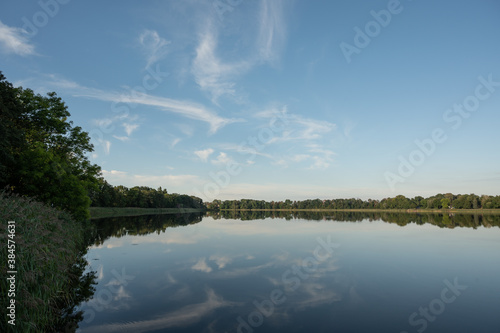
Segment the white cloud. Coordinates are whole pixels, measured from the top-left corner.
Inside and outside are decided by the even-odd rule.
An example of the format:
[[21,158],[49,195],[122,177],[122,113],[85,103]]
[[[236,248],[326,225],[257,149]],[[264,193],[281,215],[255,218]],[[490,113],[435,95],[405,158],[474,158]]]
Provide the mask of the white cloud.
[[198,156],[203,162],[207,162],[208,158],[214,151],[213,149],[209,148],[208,149],[197,151],[194,152],[194,154]]
[[227,154],[223,152],[220,152],[216,159],[211,160],[212,163],[218,165],[224,165],[231,161],[231,157],[230,159]]
[[323,284],[308,281],[301,286],[301,290],[302,294],[300,300],[293,304],[294,309],[302,310],[306,308],[312,307],[316,307],[322,304],[336,302],[341,300],[342,298],[338,293],[329,289],[332,287],[327,287]]
[[286,25],[283,17],[284,1],[282,0],[274,0],[272,1],[261,1],[260,4],[261,4],[259,16],[259,30],[256,47],[259,52],[259,59],[270,62],[275,62],[278,58],[280,52],[284,46],[286,38]]
[[333,130],[336,126],[326,121],[321,121],[300,117],[302,116],[295,115],[291,120],[297,124],[299,128],[296,132],[298,133],[297,137],[302,140],[307,140],[320,138],[322,134],[328,133]]
[[134,131],[140,126],[137,124],[124,123],[122,125],[125,129],[126,134],[127,132],[127,136],[130,136],[132,133]]
[[276,119],[274,125],[277,127],[282,127],[281,136],[276,135],[267,143],[289,141],[293,140],[298,141],[308,141],[321,138],[324,135],[336,129],[336,125],[327,121],[311,119],[312,118],[306,118],[300,115],[288,112],[287,107],[283,106],[281,110],[273,108],[255,113],[255,117],[266,119]]
[[211,255],[209,259],[209,260],[214,261],[217,265],[219,269],[223,269],[226,265],[232,262],[233,260],[231,257],[227,256],[215,255]]
[[113,135],[114,138],[123,142],[129,141],[130,138],[126,136],[119,136]]
[[172,141],[171,146],[172,148],[176,146],[181,140],[180,138],[176,138]]
[[113,119],[109,118],[101,118],[99,119],[93,119],[92,121],[93,125],[102,129],[107,128],[113,123]]
[[108,175],[119,176],[123,176],[127,175],[127,172],[126,172],[115,170],[106,171],[108,170],[102,170],[102,174],[105,176]]
[[[247,47],[238,60],[221,59],[217,52],[219,41],[219,25],[208,19],[202,24],[195,58],[192,64],[191,70],[196,82],[202,90],[210,93],[212,102],[217,105],[220,97],[230,97],[238,101],[242,99],[237,92],[236,79],[250,70],[256,65],[264,63],[276,63],[285,44],[286,38],[286,27],[284,13],[285,2],[281,0],[261,1],[255,19],[248,25],[259,28],[254,29],[242,28],[249,22],[239,22],[239,25],[233,27],[238,33],[238,40],[242,40],[242,44],[245,44],[245,40],[251,40]],[[250,36],[241,36],[241,32],[250,32]],[[228,32],[226,26],[225,36]],[[232,54],[231,51],[224,54]]]
[[[85,87],[75,82],[66,80],[55,75],[46,75],[50,79],[42,83],[44,91],[53,91],[59,89],[63,89],[68,91],[76,97],[85,97],[114,103],[135,104],[153,107],[165,111],[179,114],[184,117],[191,119],[208,123],[210,127],[209,133],[213,134],[223,127],[229,124],[244,121],[241,119],[232,119],[221,117],[215,112],[197,103],[189,101],[172,99],[163,97],[140,93],[134,90],[130,89],[125,93],[113,91],[106,91],[94,88]],[[112,122],[118,119],[126,119],[135,120],[136,118],[125,113],[112,118]],[[181,127],[181,131],[188,128],[186,125],[185,128]]]
[[171,42],[160,37],[157,31],[151,30],[144,30],[139,37],[139,42],[147,56],[147,62],[146,67],[149,67],[153,64],[158,61],[166,55],[169,51],[167,47]]
[[220,308],[234,306],[238,304],[234,302],[225,301],[222,297],[217,295],[211,288],[206,290],[207,297],[206,302],[191,304],[173,311],[162,314],[154,319],[130,322],[105,324],[83,328],[82,332],[86,333],[91,332],[144,332],[164,330],[170,327],[187,325],[195,323],[208,316]]
[[300,162],[309,159],[311,156],[307,154],[297,154],[293,156],[292,155],[291,160],[295,162]]
[[210,273],[212,270],[212,268],[207,265],[206,260],[205,258],[200,258],[197,263],[191,267],[194,270],[201,271],[206,273]]
[[199,44],[196,50],[196,54],[191,71],[195,78],[195,80],[202,90],[207,91],[212,95],[212,102],[217,105],[219,97],[226,95],[234,96],[236,91],[234,87],[235,83],[231,81],[235,76],[239,75],[247,71],[250,67],[249,62],[243,61],[232,63],[223,63],[216,55],[217,39],[216,35],[211,26],[207,26],[203,34],[201,35]]
[[107,140],[102,140],[101,138],[98,142],[99,145],[102,146],[103,150],[106,156],[110,154],[111,142]]
[[333,158],[336,154],[332,151],[321,147],[317,144],[312,144],[307,146],[309,147],[309,152],[310,152],[317,155],[312,157],[312,158],[314,162],[310,167],[310,169],[324,169],[328,168],[333,161]]
[[[234,151],[240,154],[256,155],[265,157],[271,159],[274,157],[270,154],[268,154],[261,152],[248,142],[239,145],[232,143],[224,143],[217,145],[222,149]],[[252,164],[254,163],[250,163],[248,164]],[[254,161],[249,161],[252,162]]]
[[[114,124],[125,119],[132,121],[136,120],[138,116],[131,116],[127,114],[123,115],[117,115],[111,118],[107,118],[93,119],[92,121],[93,125],[97,127],[102,131],[106,133],[114,132],[115,128]],[[122,122],[121,126],[125,129],[126,136],[122,136],[114,135],[112,136],[116,139],[124,142],[129,140],[129,136],[139,127],[139,124],[136,124],[128,122]]]
[[325,142],[325,138],[338,127],[336,125],[327,121],[313,119],[294,114],[288,112],[285,105],[280,111],[274,108],[255,113],[255,117],[265,119],[277,119],[282,130],[276,133],[276,135],[269,140],[266,144],[282,144],[292,142],[297,144],[293,148],[297,153],[287,156],[275,156],[273,164],[287,167],[289,162],[302,163],[300,162],[313,161],[309,168],[312,169],[326,169],[332,164],[335,153],[319,144]]
[[102,281],[104,277],[104,272],[103,267],[104,269],[103,265],[100,265],[97,271],[97,279],[98,281]]
[[230,119],[221,117],[214,112],[194,102],[178,100],[162,97],[145,94],[136,94],[132,90],[130,94],[122,94],[115,92],[108,92],[96,89],[88,88],[83,90],[80,92],[75,92],[75,96],[87,97],[117,103],[132,103],[150,106],[158,108],[162,110],[180,114],[185,117],[196,120],[207,122],[210,126],[209,133],[213,134],[226,125],[236,122],[241,121],[241,119]]
[[330,164],[327,158],[322,157],[318,156],[314,156],[313,159],[314,163],[310,166],[310,169],[325,169],[329,167],[330,165]]
[[10,27],[4,24],[0,20],[0,47],[4,53],[12,53],[23,56],[32,55],[36,54],[34,46],[30,44],[28,39],[25,34],[27,34],[25,30],[20,28]]

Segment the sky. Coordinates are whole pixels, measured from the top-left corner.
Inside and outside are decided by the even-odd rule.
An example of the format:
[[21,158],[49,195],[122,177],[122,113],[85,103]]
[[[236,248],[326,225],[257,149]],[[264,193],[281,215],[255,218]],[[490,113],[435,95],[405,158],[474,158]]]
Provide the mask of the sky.
[[500,195],[500,60],[500,3],[492,0],[435,1],[425,0],[356,1],[212,0],[162,1],[99,1],[43,0],[39,1],[1,1],[0,6],[0,69],[10,82],[41,94],[54,91],[65,101],[74,123],[89,133],[95,148],[88,159],[101,166],[104,178],[112,185],[163,187],[170,193],[193,194],[207,201],[248,198],[267,200],[290,200],[348,198],[379,199],[400,194],[410,197],[452,192]]

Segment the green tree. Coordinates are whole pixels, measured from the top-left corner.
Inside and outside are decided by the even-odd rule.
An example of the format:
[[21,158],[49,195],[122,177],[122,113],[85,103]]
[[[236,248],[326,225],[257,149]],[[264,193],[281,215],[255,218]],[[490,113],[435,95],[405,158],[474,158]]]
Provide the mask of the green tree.
[[25,143],[24,138],[24,134],[21,128],[20,124],[25,116],[24,108],[20,101],[17,97],[18,93],[18,89],[14,88],[11,83],[7,81],[4,75],[0,71],[0,184],[3,187],[10,183],[12,178],[11,174],[15,168],[15,154],[21,150]]
[[9,185],[14,192],[24,195],[35,197],[58,208],[69,211],[77,219],[85,219],[89,217],[88,209],[90,205],[89,190],[97,188],[100,167],[89,162],[87,154],[94,151],[88,134],[68,120],[70,115],[64,102],[53,92],[43,96],[36,94],[31,89],[15,88],[0,75],[0,115],[2,122],[0,129],[0,142],[3,156],[0,168],[0,183],[2,187]]
[[441,199],[441,207],[444,209],[448,209],[450,206],[450,199],[448,198],[445,198]]

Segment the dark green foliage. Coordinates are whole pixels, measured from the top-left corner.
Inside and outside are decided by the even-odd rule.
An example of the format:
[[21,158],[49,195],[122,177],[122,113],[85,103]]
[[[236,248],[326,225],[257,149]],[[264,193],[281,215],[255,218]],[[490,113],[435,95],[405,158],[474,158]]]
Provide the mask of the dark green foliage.
[[17,97],[18,93],[18,89],[13,88],[12,84],[6,81],[2,73],[0,71],[0,184],[6,184],[9,180],[9,173],[14,169],[15,165],[14,155],[20,151],[23,147],[24,141],[24,134],[20,125],[24,121],[25,111],[20,101]]
[[275,202],[275,201],[268,202],[261,200],[244,199],[238,200],[227,200],[225,201],[215,200],[206,207],[211,210],[225,210],[268,209],[272,210],[295,209],[398,209],[402,210],[427,209],[500,209],[500,196],[492,196],[484,195],[480,197],[473,194],[467,195],[455,195],[448,193],[446,194],[440,194],[427,198],[419,196],[411,199],[401,195],[391,198],[385,198],[381,200],[342,199],[322,200],[319,199],[298,201],[293,202],[289,200]]
[[55,207],[69,211],[78,221],[89,218],[88,210],[90,203],[87,191],[96,188],[100,170],[99,166],[91,164],[86,155],[94,150],[88,134],[68,120],[70,115],[64,102],[54,92],[43,96],[34,93],[31,89],[15,88],[0,74],[0,141],[2,162],[0,162],[0,188],[8,186],[13,192],[33,197]]
[[160,187],[156,190],[152,188],[144,186],[137,186],[130,188],[123,186],[112,186],[101,178],[97,190],[91,191],[90,195],[93,207],[128,207],[151,208],[191,208],[204,209],[206,208],[201,198],[193,196],[178,194],[177,193],[169,194],[166,189]]

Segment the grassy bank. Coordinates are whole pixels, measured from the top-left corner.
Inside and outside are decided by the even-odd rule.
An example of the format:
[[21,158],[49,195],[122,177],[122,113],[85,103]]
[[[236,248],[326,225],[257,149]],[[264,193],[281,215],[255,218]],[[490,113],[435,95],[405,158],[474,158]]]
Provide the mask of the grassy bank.
[[[66,213],[58,211],[41,203],[16,196],[10,196],[0,191],[0,222],[1,226],[0,237],[0,255],[2,259],[2,276],[15,277],[12,281],[2,278],[0,282],[2,315],[0,332],[37,332],[74,331],[74,327],[64,327],[68,318],[71,314],[74,302],[81,298],[84,291],[75,287],[80,280],[85,264],[81,253],[85,247],[82,223],[77,223]],[[11,300],[15,301],[15,327],[6,321],[13,319],[5,315],[6,309],[10,304]],[[7,274],[7,270],[18,272]]]
[[[451,214],[500,214],[500,209],[236,209],[235,211],[260,211],[299,212],[367,212],[371,213],[378,212],[409,213],[431,213],[444,214],[442,213]],[[220,211],[234,211],[233,209],[220,209]]]
[[188,213],[201,212],[206,211],[202,209],[190,208],[147,208],[125,207],[91,207],[90,209],[91,219],[108,217],[131,216],[147,215],[160,214],[177,214]]

